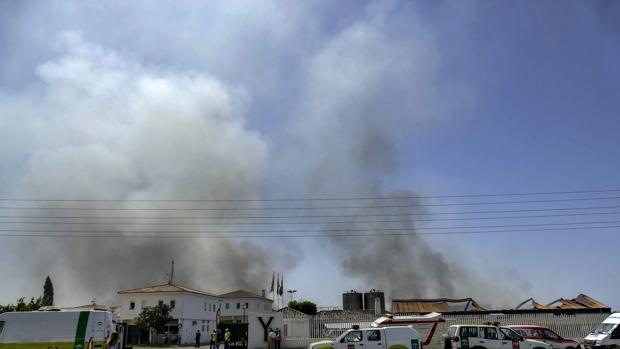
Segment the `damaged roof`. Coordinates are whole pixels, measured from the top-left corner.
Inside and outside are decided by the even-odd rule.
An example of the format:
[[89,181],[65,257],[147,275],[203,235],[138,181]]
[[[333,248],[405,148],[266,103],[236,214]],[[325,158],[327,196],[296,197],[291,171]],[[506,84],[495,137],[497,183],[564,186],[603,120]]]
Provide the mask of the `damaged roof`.
[[458,299],[440,298],[438,299],[396,299],[392,300],[392,311],[396,313],[429,313],[434,312],[443,313],[469,311],[481,311],[486,310],[471,298]]
[[610,307],[597,300],[594,299],[584,294],[579,294],[578,296],[572,299],[567,299],[561,298],[547,304],[546,305],[538,302],[532,298],[526,300],[517,305],[515,309],[609,309]]

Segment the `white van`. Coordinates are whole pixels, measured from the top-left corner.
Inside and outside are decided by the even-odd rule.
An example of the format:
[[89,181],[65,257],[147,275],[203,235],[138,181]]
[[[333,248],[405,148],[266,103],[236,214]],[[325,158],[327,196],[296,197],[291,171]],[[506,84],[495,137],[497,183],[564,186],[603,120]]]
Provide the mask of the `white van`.
[[10,312],[0,314],[0,348],[7,349],[41,348],[50,349],[104,349],[106,340],[114,328],[111,312],[103,311],[36,311],[32,312]]
[[335,340],[331,341],[328,340],[312,343],[308,346],[308,349],[423,349],[420,334],[411,326],[390,326],[392,327],[374,328],[354,328],[344,333]]
[[613,313],[596,328],[594,332],[585,337],[584,342],[584,346],[589,349],[596,348],[594,349],[612,348],[620,345],[620,313]]

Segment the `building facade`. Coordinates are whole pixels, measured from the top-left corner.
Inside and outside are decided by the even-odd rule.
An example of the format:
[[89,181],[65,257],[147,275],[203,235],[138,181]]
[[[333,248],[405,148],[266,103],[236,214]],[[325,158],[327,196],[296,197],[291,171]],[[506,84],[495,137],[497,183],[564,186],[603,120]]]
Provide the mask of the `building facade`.
[[263,295],[259,295],[243,290],[236,290],[236,291],[225,293],[218,296],[221,301],[221,322],[240,323],[246,323],[248,314],[251,313],[269,313],[273,311],[273,300],[267,298]]
[[125,327],[125,337],[126,343],[137,344],[156,341],[161,342],[163,338],[139,330],[135,325],[135,320],[144,308],[165,304],[170,307],[170,314],[173,320],[167,324],[168,341],[180,344],[188,344],[193,343],[197,331],[201,331],[201,342],[207,343],[209,339],[208,333],[216,326],[216,318],[219,305],[219,299],[217,295],[175,284],[167,284],[127,290],[118,292],[120,299],[119,314],[121,322]]

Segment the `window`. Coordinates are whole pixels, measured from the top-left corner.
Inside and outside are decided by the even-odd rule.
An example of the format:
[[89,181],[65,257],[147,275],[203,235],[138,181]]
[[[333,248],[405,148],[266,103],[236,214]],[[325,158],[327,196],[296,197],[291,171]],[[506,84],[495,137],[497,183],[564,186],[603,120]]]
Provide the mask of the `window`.
[[197,321],[195,320],[193,321],[192,322],[192,326],[197,326]]
[[245,309],[249,309],[249,304],[247,301],[245,304]]
[[129,310],[134,310],[135,308],[135,301],[130,301],[129,306]]
[[1,336],[4,326],[5,321],[4,323],[4,321],[0,321],[0,334]]
[[176,302],[174,301],[176,300],[171,300],[170,303],[170,307],[171,311],[173,309],[175,309]]
[[519,334],[512,330],[507,328],[500,328],[501,338],[503,340],[514,340],[518,341],[522,339],[521,338]]
[[380,341],[381,339],[381,334],[379,330],[371,330],[367,331],[367,340],[370,341]]
[[479,333],[481,338],[483,338],[491,340],[498,340],[498,338],[497,329],[493,327],[481,327]]
[[477,337],[478,335],[478,328],[476,327],[461,327],[459,333],[460,337]]
[[548,329],[544,329],[543,331],[545,338],[551,339],[554,340],[561,340],[562,338],[558,335],[552,331]]
[[229,303],[226,303],[225,306],[226,309],[229,309]]
[[164,303],[163,300],[159,300],[158,303],[159,306],[163,306]]
[[240,304],[238,301],[236,304],[236,308],[239,309],[240,309]]
[[142,300],[141,303],[141,308],[143,309],[147,307],[147,300]]
[[204,305],[204,311],[207,311],[207,302],[205,302]]
[[352,331],[348,333],[347,333],[343,339],[344,342],[360,342],[362,339],[362,332],[360,331]]
[[457,327],[452,326],[448,329],[447,333],[449,337],[456,337],[457,329]]

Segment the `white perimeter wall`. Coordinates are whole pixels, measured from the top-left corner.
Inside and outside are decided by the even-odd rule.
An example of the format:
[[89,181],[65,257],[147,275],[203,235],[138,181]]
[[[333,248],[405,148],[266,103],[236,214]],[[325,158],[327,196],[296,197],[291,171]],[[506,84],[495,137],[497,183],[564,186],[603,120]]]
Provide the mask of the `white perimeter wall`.
[[[258,318],[262,318],[265,325],[273,316],[273,319],[269,325],[274,331],[278,328],[282,331],[283,327],[283,318],[281,313],[275,312],[251,312],[247,314],[249,339],[248,342],[248,349],[268,349],[268,343],[264,339],[264,329]],[[282,344],[284,344],[283,340]]]

